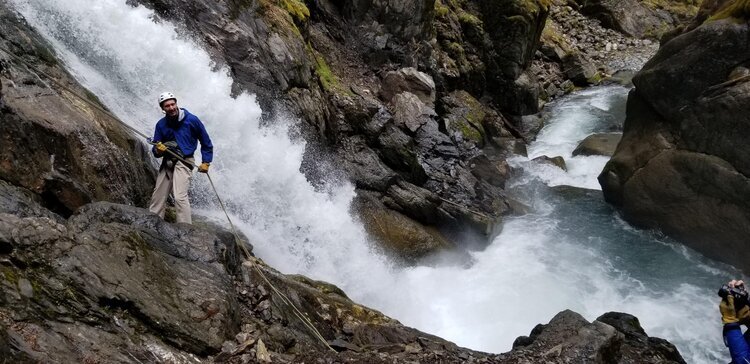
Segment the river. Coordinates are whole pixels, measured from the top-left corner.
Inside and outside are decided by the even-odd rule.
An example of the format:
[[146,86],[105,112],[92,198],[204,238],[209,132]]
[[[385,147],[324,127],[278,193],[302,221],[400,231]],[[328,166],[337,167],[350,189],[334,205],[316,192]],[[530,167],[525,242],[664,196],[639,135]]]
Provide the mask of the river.
[[[250,238],[259,257],[283,272],[303,274],[340,285],[352,299],[380,310],[404,323],[479,351],[507,352],[516,336],[525,335],[538,323],[547,323],[559,310],[573,309],[591,320],[608,311],[622,311],[637,315],[649,335],[662,337],[676,344],[688,363],[726,362],[729,358],[720,338],[721,327],[715,291],[721,283],[737,273],[733,268],[711,261],[654,231],[642,231],[629,226],[602,198],[596,178],[606,162],[606,157],[570,157],[579,140],[594,132],[610,130],[623,121],[627,89],[619,86],[597,87],[572,94],[546,107],[549,121],[529,148],[529,157],[563,155],[569,171],[535,163],[520,155],[509,162],[524,171],[511,180],[508,189],[531,209],[527,215],[505,219],[502,231],[484,250],[469,252],[469,259],[452,262],[449,258],[431,266],[402,267],[378,253],[349,207],[356,190],[346,180],[314,188],[300,171],[305,142],[288,136],[296,120],[277,120],[261,127],[261,110],[252,94],[231,95],[231,80],[225,69],[213,63],[204,50],[169,22],[154,22],[151,10],[127,5],[124,0],[8,0],[53,45],[71,73],[121,119],[149,135],[161,114],[156,101],[158,93],[169,90],[177,95],[179,104],[202,118],[214,141],[216,154],[211,173],[239,228]],[[206,180],[198,175],[191,192],[201,214],[220,221],[224,217],[215,205]]]

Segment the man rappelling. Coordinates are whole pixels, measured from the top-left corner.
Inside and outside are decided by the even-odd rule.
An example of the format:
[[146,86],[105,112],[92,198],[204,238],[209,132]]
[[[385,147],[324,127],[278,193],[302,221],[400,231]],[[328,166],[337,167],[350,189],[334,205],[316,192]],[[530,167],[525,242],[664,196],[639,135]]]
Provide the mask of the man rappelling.
[[158,99],[159,105],[166,115],[157,122],[154,133],[152,153],[158,158],[163,158],[160,167],[150,204],[149,210],[164,219],[166,203],[169,193],[173,193],[176,210],[176,221],[191,224],[191,209],[188,194],[192,172],[195,163],[194,154],[197,148],[197,143],[200,142],[202,162],[198,168],[198,172],[207,173],[213,156],[213,147],[209,136],[203,124],[198,117],[190,113],[185,109],[178,107],[176,97],[170,92],[163,92]]

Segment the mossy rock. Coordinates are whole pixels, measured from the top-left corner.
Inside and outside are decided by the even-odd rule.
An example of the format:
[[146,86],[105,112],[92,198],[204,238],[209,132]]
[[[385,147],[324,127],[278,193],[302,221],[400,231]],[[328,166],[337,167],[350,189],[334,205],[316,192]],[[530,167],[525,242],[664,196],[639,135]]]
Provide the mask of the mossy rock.
[[257,11],[277,33],[289,36],[303,37],[298,25],[302,26],[306,23],[310,15],[309,10],[304,3],[298,0],[259,0]]
[[664,10],[671,14],[675,15],[681,19],[689,19],[694,17],[698,12],[699,7],[701,3],[701,0],[642,0],[643,5],[654,10]]
[[446,239],[437,229],[423,225],[396,211],[376,207],[360,206],[360,216],[368,233],[376,239],[386,251],[408,262],[415,262],[422,258],[437,252],[451,248],[453,244]]
[[745,21],[750,19],[750,0],[734,0],[727,3],[708,19],[708,21],[713,21],[717,20],[730,18],[739,21]]
[[292,279],[305,284],[325,294],[334,294],[344,298],[348,298],[344,291],[335,285],[324,281],[320,281],[312,279],[302,275],[288,275],[288,277]]
[[451,136],[459,132],[465,140],[471,141],[480,146],[484,145],[486,132],[483,126],[483,123],[487,115],[484,105],[483,105],[466,91],[460,90],[452,93],[442,99],[445,110],[444,122],[446,129]]
[[281,7],[285,9],[296,21],[301,23],[306,21],[310,16],[310,12],[306,5],[302,1],[298,0],[280,0]]

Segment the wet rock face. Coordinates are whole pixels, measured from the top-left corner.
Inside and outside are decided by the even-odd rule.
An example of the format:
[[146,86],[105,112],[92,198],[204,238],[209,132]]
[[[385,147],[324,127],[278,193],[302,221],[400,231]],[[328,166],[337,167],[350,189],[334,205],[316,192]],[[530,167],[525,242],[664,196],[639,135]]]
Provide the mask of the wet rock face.
[[[43,198],[44,203],[63,215],[68,215],[81,205],[95,200],[107,200],[145,206],[153,186],[153,173],[148,161],[143,144],[118,124],[93,107],[74,97],[47,79],[41,79],[20,62],[2,54],[2,71],[0,75],[2,86],[0,113],[0,179],[25,187]],[[100,103],[76,82],[56,59],[49,46],[3,5],[0,5],[0,44],[30,64],[81,95],[85,95],[94,104]]]
[[614,155],[599,177],[607,201],[621,207],[627,220],[642,226],[658,228],[708,256],[733,264],[745,271],[749,271],[750,254],[745,246],[750,229],[750,213],[748,181],[750,166],[748,159],[748,94],[750,84],[746,78],[732,78],[743,73],[737,67],[747,67],[748,44],[746,40],[749,30],[746,23],[727,19],[708,22],[667,42],[633,80],[636,87],[629,97],[623,138]]

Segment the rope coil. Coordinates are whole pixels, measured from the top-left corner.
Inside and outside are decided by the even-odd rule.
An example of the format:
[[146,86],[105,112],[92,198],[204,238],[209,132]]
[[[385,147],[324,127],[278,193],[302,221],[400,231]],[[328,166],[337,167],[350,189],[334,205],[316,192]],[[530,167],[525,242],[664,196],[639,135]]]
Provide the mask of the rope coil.
[[[208,172],[205,172],[207,177],[218,202],[225,215],[233,234],[236,243],[242,250],[245,257],[245,261],[250,263],[255,270],[277,295],[283,303],[291,307],[294,314],[312,334],[315,338],[319,340],[331,351],[336,352],[328,343],[312,323],[294,304],[286,295],[273,285],[267,277],[260,269],[255,259],[240,238],[220,196]],[[41,74],[56,85],[97,110],[127,129],[146,140],[149,145],[156,145],[151,138],[137,129],[125,123],[110,112],[99,105],[81,95],[71,88],[14,54],[5,47],[0,46],[0,50],[22,64],[32,73],[42,80],[37,73]],[[170,150],[165,151],[178,160],[188,165],[192,166],[194,165]],[[45,83],[48,88],[53,88]]]

